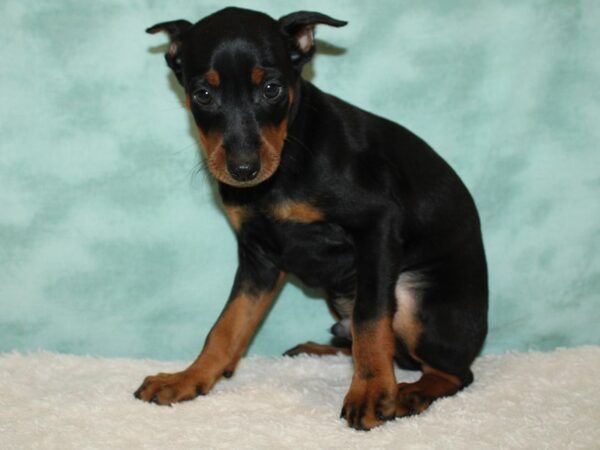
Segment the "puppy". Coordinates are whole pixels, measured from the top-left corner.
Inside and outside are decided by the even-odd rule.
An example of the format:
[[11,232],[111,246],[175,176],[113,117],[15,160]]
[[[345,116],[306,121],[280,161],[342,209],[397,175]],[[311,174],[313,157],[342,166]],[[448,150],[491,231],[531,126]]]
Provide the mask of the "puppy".
[[[323,289],[337,322],[332,331],[350,344],[350,348],[306,343],[291,349],[287,354],[347,352],[353,356],[354,374],[340,414],[354,429],[367,430],[395,418],[423,412],[436,398],[452,395],[473,382],[470,366],[480,351],[487,332],[488,287],[486,263],[477,211],[473,199],[455,172],[422,140],[398,124],[369,113],[325,93],[301,77],[302,68],[315,53],[314,31],[317,24],[341,27],[347,23],[316,12],[296,12],[275,20],[263,13],[228,7],[193,24],[183,19],[158,24],[146,30],[151,33],[165,31],[171,39],[164,58],[185,91],[188,106],[196,124],[207,167],[218,182],[224,209],[237,235],[239,264],[229,299],[196,360],[182,372],[147,377],[135,394],[138,399],[165,405],[207,394],[221,377],[231,377],[254,332],[290,272],[307,285]],[[396,383],[394,365],[422,371],[422,377],[415,383]]]

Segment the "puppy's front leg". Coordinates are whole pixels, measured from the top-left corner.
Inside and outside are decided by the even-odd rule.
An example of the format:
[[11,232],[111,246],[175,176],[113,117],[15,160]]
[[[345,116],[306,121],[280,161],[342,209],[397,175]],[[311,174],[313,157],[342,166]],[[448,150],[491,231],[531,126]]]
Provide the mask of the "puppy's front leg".
[[266,261],[261,267],[261,258],[253,258],[251,263],[247,260],[248,252],[240,252],[240,261],[231,295],[223,311],[207,337],[203,350],[194,362],[185,370],[175,373],[163,373],[147,377],[134,395],[139,399],[164,405],[192,399],[199,395],[206,395],[221,376],[230,377],[248,345],[257,327],[268,310],[283,283],[285,276]]
[[394,232],[395,220],[385,220],[370,229],[356,234],[355,239],[357,262],[357,294],[352,321],[352,350],[354,365],[354,372],[350,388],[344,400],[341,416],[347,420],[349,426],[361,430],[367,430],[394,418],[397,387],[394,371],[393,360],[395,349],[395,340],[392,327],[393,309],[393,289],[396,272],[398,247]]

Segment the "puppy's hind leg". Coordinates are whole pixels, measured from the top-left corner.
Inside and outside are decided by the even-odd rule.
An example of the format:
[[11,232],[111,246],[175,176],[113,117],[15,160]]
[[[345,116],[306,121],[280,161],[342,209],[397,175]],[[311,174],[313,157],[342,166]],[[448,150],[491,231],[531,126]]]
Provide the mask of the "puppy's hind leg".
[[350,318],[354,301],[354,294],[348,295],[339,294],[334,292],[329,292],[327,298],[327,304],[332,314],[338,321],[332,326],[330,330],[333,336],[329,345],[324,344],[320,344],[310,341],[300,344],[288,350],[283,354],[286,356],[296,356],[301,354],[320,355],[318,356],[341,354],[348,355],[352,355],[351,345],[352,345],[350,329]]
[[320,356],[340,354],[351,355],[351,343],[344,345],[334,345],[319,344],[311,341],[305,342],[307,343],[300,344],[286,351],[283,355],[286,356],[296,356],[302,354],[316,355]]

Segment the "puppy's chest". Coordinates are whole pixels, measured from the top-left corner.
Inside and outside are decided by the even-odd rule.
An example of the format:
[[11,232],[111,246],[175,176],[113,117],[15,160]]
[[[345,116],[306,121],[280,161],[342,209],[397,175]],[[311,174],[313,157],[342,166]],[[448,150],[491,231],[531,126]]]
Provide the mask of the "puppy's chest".
[[354,246],[350,235],[340,226],[327,220],[326,213],[308,202],[287,201],[271,202],[250,208],[234,207],[225,208],[233,226],[237,231],[241,239],[248,238],[263,242],[265,248],[276,249],[274,257],[282,270],[295,275],[308,286],[328,288],[332,281],[350,276],[354,271]]
[[276,228],[286,227],[290,225],[305,225],[322,222],[326,220],[325,212],[308,202],[303,201],[282,200],[278,201],[271,201],[245,205],[224,205],[225,212],[231,224],[237,233],[241,232],[242,226],[255,226],[259,223]]
[[279,250],[279,265],[282,271],[294,274],[309,286],[319,288],[330,288],[339,281],[352,278],[355,271],[355,259],[352,239],[344,229],[338,225],[324,221],[316,221],[308,223],[290,221],[286,222],[275,222],[273,235],[277,241],[277,246]]

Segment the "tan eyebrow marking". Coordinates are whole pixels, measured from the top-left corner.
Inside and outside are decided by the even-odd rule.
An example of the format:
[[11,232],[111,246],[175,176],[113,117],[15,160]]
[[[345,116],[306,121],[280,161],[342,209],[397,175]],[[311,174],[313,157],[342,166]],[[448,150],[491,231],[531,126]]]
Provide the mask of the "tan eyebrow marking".
[[207,72],[205,77],[208,84],[214,87],[218,87],[220,84],[220,76],[218,72],[214,69],[212,69]]
[[254,85],[259,85],[263,80],[265,73],[264,69],[262,69],[258,67],[254,67],[252,70],[251,76],[251,80]]

